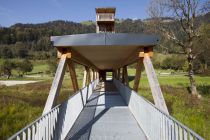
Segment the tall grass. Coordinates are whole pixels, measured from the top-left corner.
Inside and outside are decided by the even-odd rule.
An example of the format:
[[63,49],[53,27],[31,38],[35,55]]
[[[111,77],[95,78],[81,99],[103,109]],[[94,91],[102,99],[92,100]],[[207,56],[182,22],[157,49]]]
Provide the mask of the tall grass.
[[[189,94],[189,81],[187,77],[183,76],[160,76],[158,77],[170,114],[183,123],[194,130],[206,139],[210,140],[210,102],[210,77],[196,77],[199,92],[202,96],[202,98],[198,99],[194,97]],[[43,110],[52,82],[52,78],[48,78],[40,82],[31,84],[23,85],[18,85],[10,87],[0,86],[0,139],[2,140],[6,139],[13,134],[40,116]],[[61,103],[73,94],[71,81],[69,77],[69,73],[66,72],[57,104]],[[139,90],[139,94],[143,96],[152,102],[153,102],[152,96],[146,76],[144,72],[140,82]],[[82,78],[83,76],[81,67],[76,70],[80,89],[82,86]],[[129,75],[135,75],[135,70],[129,70]],[[134,86],[133,85],[133,77],[130,78],[130,87]]]

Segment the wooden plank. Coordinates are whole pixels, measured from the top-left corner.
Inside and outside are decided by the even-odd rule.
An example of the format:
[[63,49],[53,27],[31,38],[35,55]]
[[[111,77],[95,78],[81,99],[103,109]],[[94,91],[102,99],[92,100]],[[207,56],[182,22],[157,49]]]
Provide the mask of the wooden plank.
[[46,102],[43,113],[42,115],[43,115],[50,111],[51,110],[58,95],[59,94],[63,79],[65,73],[66,65],[66,54],[63,54],[61,57],[61,58],[59,62],[58,67],[56,71],[56,72],[51,88]]
[[71,79],[73,88],[75,93],[76,92],[79,90],[79,86],[78,85],[76,73],[74,65],[74,62],[70,59],[68,59],[67,62],[68,66]]
[[146,73],[148,78],[149,83],[152,93],[153,98],[156,106],[163,111],[168,114],[169,114],[168,111],[163,95],[157,78],[156,74],[151,61],[149,54],[145,54],[143,61],[145,68]]
[[138,92],[139,85],[141,77],[142,70],[143,66],[143,58],[142,57],[138,59],[140,60],[137,61],[136,68],[136,72],[134,81],[133,90],[137,92]]

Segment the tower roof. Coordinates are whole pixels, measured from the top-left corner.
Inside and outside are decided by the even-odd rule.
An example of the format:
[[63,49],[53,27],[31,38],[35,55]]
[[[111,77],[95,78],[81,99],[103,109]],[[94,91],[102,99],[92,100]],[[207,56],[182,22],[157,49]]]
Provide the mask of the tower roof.
[[[75,35],[55,36],[51,37],[51,41],[53,42],[53,46],[57,47],[58,48],[67,48],[81,55],[88,60],[95,66],[100,70],[115,69],[119,68],[123,66],[131,64],[139,60],[139,50],[142,46],[142,48],[147,47],[151,47],[155,46],[158,42],[159,38],[158,37],[154,35],[138,34],[117,33],[113,34],[114,33],[94,33],[90,34],[79,34]],[[81,60],[76,60],[74,61],[78,62]]]
[[116,12],[116,8],[114,7],[104,7],[102,8],[98,8],[94,9],[96,10],[96,13],[115,13]]

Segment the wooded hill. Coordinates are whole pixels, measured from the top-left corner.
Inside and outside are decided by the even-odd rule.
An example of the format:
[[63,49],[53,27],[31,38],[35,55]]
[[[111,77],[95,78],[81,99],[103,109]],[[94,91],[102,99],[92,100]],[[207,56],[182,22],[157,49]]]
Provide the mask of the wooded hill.
[[[95,23],[91,21],[79,23],[69,21],[57,20],[58,21],[53,21],[45,23],[37,24],[23,24],[19,23],[12,26],[8,28],[0,27],[0,58],[18,58],[41,59],[45,59],[57,56],[56,55],[55,50],[52,46],[50,40],[50,36],[65,35],[77,34],[86,33],[95,33]],[[131,32],[134,33],[154,33],[154,32],[147,23],[154,19],[139,20],[125,19],[116,19],[115,31],[118,33],[127,33]],[[197,28],[199,28],[205,32],[205,38],[208,38],[207,43],[202,38],[202,42],[198,42],[196,46],[199,50],[202,48],[206,50],[200,54],[200,63],[210,66],[210,59],[207,54],[210,54],[209,40],[210,32],[210,13],[203,16],[197,17]],[[162,37],[160,44],[155,48],[157,52],[163,53],[172,54],[180,53],[180,47],[178,47],[171,42],[163,38]],[[179,23],[172,19],[167,18],[162,18],[163,24],[167,24],[169,26],[173,27],[173,28],[179,36],[181,38],[185,39],[180,30],[181,30]],[[159,32],[158,34],[161,36]]]

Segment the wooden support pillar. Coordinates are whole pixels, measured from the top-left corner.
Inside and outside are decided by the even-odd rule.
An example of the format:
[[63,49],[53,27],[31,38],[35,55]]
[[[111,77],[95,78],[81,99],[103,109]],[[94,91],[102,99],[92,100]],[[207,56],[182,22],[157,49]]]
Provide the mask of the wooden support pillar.
[[91,83],[93,80],[94,74],[93,73],[93,69],[90,69],[90,75]]
[[128,76],[127,67],[128,66],[124,66],[123,69],[123,76],[122,74],[123,79],[123,83],[128,86],[129,86]]
[[99,78],[99,72],[97,70],[96,76],[98,80]]
[[143,64],[143,57],[142,57],[137,61],[136,68],[136,72],[134,80],[133,90],[137,92],[138,92],[139,85],[141,77],[142,70]]
[[154,102],[156,106],[167,114],[169,114],[164,98],[158,81],[156,74],[151,61],[150,57],[152,53],[153,52],[146,52],[144,55],[143,64],[144,62],[145,69],[149,83],[152,93],[152,94],[154,101]]
[[117,72],[118,71],[114,70],[113,70],[112,74],[113,72],[112,77],[115,78],[117,77]]
[[86,85],[87,77],[87,72],[85,68],[83,78],[83,89]]
[[43,115],[50,111],[53,107],[55,102],[58,95],[59,94],[63,79],[65,73],[66,65],[67,56],[66,54],[62,54],[60,57],[60,59],[55,75],[50,91],[48,96],[43,112],[42,116]]
[[79,90],[79,86],[78,85],[76,73],[74,65],[74,62],[70,59],[69,58],[67,62],[69,70],[72,83],[72,85],[75,93],[76,92]]
[[87,72],[87,73],[86,77],[87,75],[86,81],[86,85],[90,84],[91,81],[90,68],[86,67],[85,68]]
[[118,71],[117,74],[117,79],[120,80],[121,74],[121,68],[120,68],[116,71]]
[[93,82],[95,79],[95,70],[93,68],[92,72],[93,70]]

